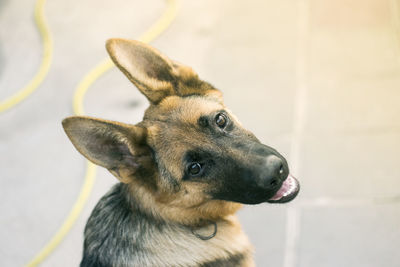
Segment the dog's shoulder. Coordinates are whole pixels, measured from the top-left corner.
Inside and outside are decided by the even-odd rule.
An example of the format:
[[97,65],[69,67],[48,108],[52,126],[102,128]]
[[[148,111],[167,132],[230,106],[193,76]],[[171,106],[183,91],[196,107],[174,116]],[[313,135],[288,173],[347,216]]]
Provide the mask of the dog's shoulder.
[[146,253],[145,241],[148,237],[148,233],[161,231],[165,223],[159,221],[141,212],[127,197],[127,190],[124,184],[118,183],[106,194],[101,198],[92,212],[85,227],[85,235],[83,258],[80,266],[113,266],[117,263],[117,266],[131,266],[130,262],[135,262],[139,258]]

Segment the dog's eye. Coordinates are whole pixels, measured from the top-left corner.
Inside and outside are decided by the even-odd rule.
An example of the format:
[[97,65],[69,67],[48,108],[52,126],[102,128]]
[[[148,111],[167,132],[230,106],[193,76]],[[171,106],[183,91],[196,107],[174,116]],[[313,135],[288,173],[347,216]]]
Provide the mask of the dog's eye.
[[193,176],[197,175],[201,172],[202,168],[202,165],[199,163],[192,163],[189,167],[188,172],[189,170],[190,175],[194,175]]
[[227,118],[224,114],[220,113],[216,116],[215,121],[218,127],[223,128],[226,126],[227,122]]

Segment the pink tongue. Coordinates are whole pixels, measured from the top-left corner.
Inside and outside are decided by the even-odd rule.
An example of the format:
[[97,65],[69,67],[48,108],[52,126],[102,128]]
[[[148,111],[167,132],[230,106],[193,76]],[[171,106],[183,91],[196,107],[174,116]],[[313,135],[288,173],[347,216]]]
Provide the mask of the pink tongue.
[[291,185],[296,182],[295,181],[294,179],[289,173],[289,175],[285,181],[283,183],[281,187],[273,197],[268,200],[277,200],[281,199],[284,196],[287,191],[291,189]]

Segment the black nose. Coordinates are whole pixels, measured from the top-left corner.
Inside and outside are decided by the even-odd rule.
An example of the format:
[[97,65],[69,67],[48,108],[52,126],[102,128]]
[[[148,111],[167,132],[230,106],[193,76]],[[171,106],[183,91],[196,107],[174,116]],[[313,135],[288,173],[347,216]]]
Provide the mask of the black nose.
[[281,183],[287,176],[288,174],[285,167],[284,163],[282,159],[274,155],[269,155],[266,159],[266,163],[264,177],[263,176],[264,181],[264,185],[268,187],[274,187]]

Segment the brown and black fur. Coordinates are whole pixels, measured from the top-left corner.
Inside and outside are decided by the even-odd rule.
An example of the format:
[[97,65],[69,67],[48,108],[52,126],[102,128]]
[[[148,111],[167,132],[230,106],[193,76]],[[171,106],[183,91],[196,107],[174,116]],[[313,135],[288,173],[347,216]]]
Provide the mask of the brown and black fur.
[[[268,201],[277,191],[288,173],[287,163],[283,157],[273,149],[260,143],[253,134],[243,128],[238,121],[223,104],[222,94],[210,84],[201,80],[191,68],[170,60],[148,45],[135,41],[112,39],[107,42],[107,49],[114,62],[121,70],[149,100],[150,106],[146,111],[142,122],[134,125],[81,116],[68,117],[63,122],[65,131],[79,152],[93,162],[108,169],[119,181],[99,202],[93,211],[86,225],[82,267],[99,266],[253,266],[252,247],[234,215],[242,204],[254,204]],[[216,236],[208,240],[201,240],[194,232],[204,236],[212,235],[214,222],[217,226]],[[222,123],[216,124],[216,120],[222,116]],[[200,169],[200,173],[192,174]]]

